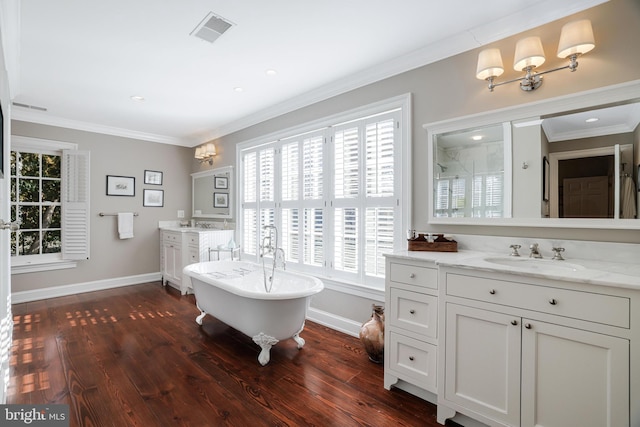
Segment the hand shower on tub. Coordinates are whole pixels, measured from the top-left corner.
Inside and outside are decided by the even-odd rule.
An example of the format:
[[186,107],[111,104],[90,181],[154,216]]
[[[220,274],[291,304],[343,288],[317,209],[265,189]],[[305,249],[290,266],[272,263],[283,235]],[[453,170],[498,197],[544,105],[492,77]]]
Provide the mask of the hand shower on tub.
[[[265,290],[267,293],[271,292],[278,255],[280,254],[282,262],[282,266],[283,270],[286,269],[285,253],[281,247],[278,247],[278,229],[273,225],[266,225],[262,227],[266,234],[262,237],[262,243],[260,246],[261,252],[260,257],[262,260],[264,284]],[[271,271],[267,281],[267,270],[265,266],[265,256],[270,254],[273,256]]]

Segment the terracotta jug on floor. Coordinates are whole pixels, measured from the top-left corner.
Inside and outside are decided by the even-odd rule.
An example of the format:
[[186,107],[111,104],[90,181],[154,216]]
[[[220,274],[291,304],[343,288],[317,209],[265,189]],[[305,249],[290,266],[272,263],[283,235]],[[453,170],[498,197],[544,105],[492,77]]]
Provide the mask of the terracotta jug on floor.
[[374,304],[372,307],[372,314],[371,319],[363,324],[360,331],[359,336],[371,361],[377,363],[382,363],[384,354],[384,307],[379,305]]

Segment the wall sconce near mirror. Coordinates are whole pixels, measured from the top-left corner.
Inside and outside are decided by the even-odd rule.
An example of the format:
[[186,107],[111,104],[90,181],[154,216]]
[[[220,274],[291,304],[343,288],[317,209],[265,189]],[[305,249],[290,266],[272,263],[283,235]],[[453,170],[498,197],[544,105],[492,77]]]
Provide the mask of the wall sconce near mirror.
[[496,48],[485,49],[479,53],[477,66],[476,77],[481,80],[487,80],[489,90],[493,91],[494,87],[513,82],[519,81],[521,89],[525,91],[532,91],[538,88],[542,83],[542,75],[567,68],[574,72],[578,67],[577,57],[590,51],[595,47],[593,32],[590,20],[586,19],[567,23],[562,28],[557,53],[558,58],[569,59],[569,65],[539,72],[534,70],[545,62],[545,55],[540,37],[534,36],[519,40],[516,45],[514,60],[514,70],[525,72],[525,76],[496,84],[495,79],[504,73],[504,69],[500,50]]
[[202,163],[207,162],[211,165],[213,165],[213,157],[217,155],[214,143],[208,143],[196,148],[194,157]]

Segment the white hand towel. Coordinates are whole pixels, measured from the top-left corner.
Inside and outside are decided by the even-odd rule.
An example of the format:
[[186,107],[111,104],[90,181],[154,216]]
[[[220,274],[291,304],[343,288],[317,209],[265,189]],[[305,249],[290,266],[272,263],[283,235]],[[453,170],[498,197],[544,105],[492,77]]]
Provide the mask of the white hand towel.
[[132,212],[127,212],[123,213],[118,213],[118,230],[120,239],[128,239],[134,237],[133,230],[133,220],[134,216]]

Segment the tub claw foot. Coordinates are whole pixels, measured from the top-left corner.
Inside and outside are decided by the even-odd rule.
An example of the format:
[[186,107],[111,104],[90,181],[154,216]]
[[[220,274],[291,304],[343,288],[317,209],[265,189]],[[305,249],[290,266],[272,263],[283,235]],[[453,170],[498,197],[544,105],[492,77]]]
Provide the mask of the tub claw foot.
[[196,304],[197,308],[200,310],[201,314],[197,316],[195,320],[198,325],[202,325],[204,317],[205,317],[207,313],[205,312]]
[[297,348],[300,349],[305,345],[305,340],[301,337],[299,336],[299,332],[292,337],[293,339],[297,344]]
[[261,347],[261,351],[258,357],[258,360],[261,365],[264,366],[270,361],[270,350],[272,346],[278,343],[278,340],[261,332],[261,333],[253,337],[254,342]]

